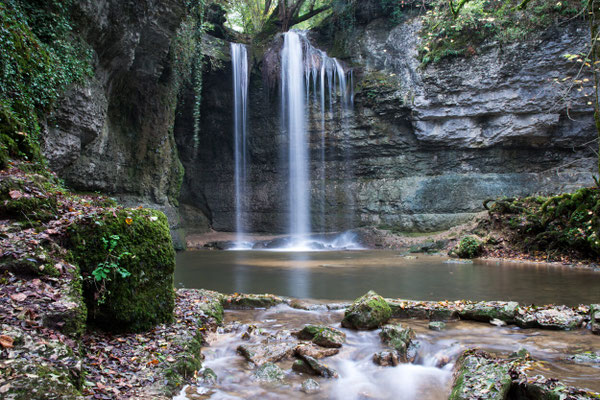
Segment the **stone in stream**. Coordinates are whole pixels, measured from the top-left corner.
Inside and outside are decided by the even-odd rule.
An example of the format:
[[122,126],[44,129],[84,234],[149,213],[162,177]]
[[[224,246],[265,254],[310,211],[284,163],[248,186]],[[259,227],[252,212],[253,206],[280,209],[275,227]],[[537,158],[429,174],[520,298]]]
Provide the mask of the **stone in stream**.
[[409,348],[415,336],[414,331],[410,328],[403,328],[401,324],[397,324],[395,325],[387,325],[383,326],[379,334],[380,337],[383,343],[394,349],[397,353],[399,361],[404,363],[409,361],[410,358],[415,358],[411,355],[409,355]]
[[592,333],[597,334],[595,335],[600,335],[600,304],[594,304],[590,306],[590,313],[591,327]]
[[398,357],[398,353],[394,350],[392,351],[382,351],[374,354],[373,358],[373,362],[378,365],[386,367],[389,366],[397,366],[400,362]]
[[600,364],[600,353],[587,352],[583,352],[567,357],[568,360],[573,362],[577,364]]
[[285,376],[285,372],[279,367],[272,363],[268,362],[263,364],[254,371],[254,376],[256,380],[263,382],[272,383],[281,382]]
[[326,326],[318,325],[305,325],[301,331],[295,333],[293,334],[302,340],[310,340],[314,343],[320,346],[330,348],[340,348],[346,339],[346,335],[341,331],[337,329]]
[[338,378],[338,374],[335,370],[320,362],[316,359],[312,357],[305,355],[299,355],[300,359],[296,360],[292,366],[292,370],[296,372],[314,375],[318,375],[327,378]]
[[250,362],[258,366],[260,366],[266,363],[271,363],[280,361],[286,358],[291,357],[294,352],[295,343],[276,342],[273,343],[243,344],[237,347],[237,352]]
[[335,355],[339,353],[339,348],[324,348],[316,346],[313,344],[301,344],[295,347],[294,353],[299,356],[307,356],[312,357],[316,359],[319,359]]
[[456,364],[453,380],[452,390],[450,395],[449,400],[474,400],[478,399],[501,400],[508,398],[508,394],[511,387],[512,380],[509,371],[511,366],[510,362],[494,359],[487,353],[477,350],[466,350],[459,358]]
[[269,308],[286,302],[286,299],[270,294],[237,294],[225,296],[224,301],[224,307],[228,309],[246,309],[265,308]]
[[580,328],[584,321],[584,317],[571,308],[564,306],[550,306],[547,308],[526,308],[528,309],[520,308],[515,320],[516,324],[523,329],[532,328],[559,330],[572,330]]
[[440,331],[446,328],[446,323],[445,323],[441,321],[433,321],[428,324],[428,328],[431,330],[438,331]]
[[496,319],[503,321],[509,324],[514,323],[520,305],[516,302],[479,302],[472,304],[468,304],[458,313],[462,319],[479,321],[484,322],[489,322]]
[[312,394],[316,393],[320,390],[320,386],[319,383],[312,379],[306,379],[302,384],[300,390],[305,393],[308,394]]
[[350,307],[346,309],[345,315],[342,321],[342,326],[348,328],[366,330],[375,329],[388,321],[391,317],[392,313],[391,309],[384,298],[383,298],[373,291],[369,292],[356,300]]

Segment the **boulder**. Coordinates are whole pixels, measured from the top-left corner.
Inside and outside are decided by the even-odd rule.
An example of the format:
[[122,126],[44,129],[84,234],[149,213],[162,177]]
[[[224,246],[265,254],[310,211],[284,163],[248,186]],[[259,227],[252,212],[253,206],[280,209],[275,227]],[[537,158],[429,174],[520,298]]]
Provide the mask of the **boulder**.
[[584,321],[584,317],[571,308],[564,306],[550,307],[538,309],[529,308],[525,310],[520,309],[515,319],[516,324],[522,328],[533,328],[557,330],[572,330],[580,328]]
[[292,367],[293,370],[297,372],[311,374],[321,376],[327,378],[338,378],[338,374],[335,370],[320,362],[316,359],[312,357],[305,355],[299,355],[300,359],[295,361]]
[[428,328],[431,330],[438,331],[444,330],[446,328],[446,324],[444,322],[438,321],[433,321],[428,324]]
[[398,353],[395,351],[382,351],[377,353],[373,357],[373,362],[378,365],[386,367],[389,366],[397,366],[400,362],[398,357]]
[[280,342],[273,343],[243,344],[237,347],[237,352],[250,362],[258,366],[260,366],[266,363],[271,363],[280,361],[287,358],[291,357],[294,352],[294,345],[290,343]]
[[468,320],[472,320],[485,322],[489,322],[496,319],[509,323],[514,323],[517,312],[519,308],[519,304],[516,302],[480,302],[472,304],[467,304],[463,310],[459,311],[460,318]]
[[268,362],[263,364],[254,371],[254,376],[255,380],[262,382],[271,383],[277,383],[283,381],[285,376],[285,372],[279,367],[272,363]]
[[379,335],[383,343],[389,346],[395,350],[398,356],[398,359],[402,362],[408,362],[410,358],[415,358],[410,355],[409,357],[409,348],[412,343],[412,341],[415,337],[414,331],[410,328],[403,328],[401,324],[383,326]]
[[324,348],[310,344],[302,344],[297,346],[294,350],[294,354],[301,356],[309,356],[314,358],[319,359],[335,355],[339,353],[339,348]]
[[479,399],[502,400],[506,399],[510,390],[512,381],[511,377],[509,373],[510,367],[510,363],[498,361],[492,358],[489,354],[482,351],[472,350],[466,350],[459,358],[456,364],[453,379],[452,389],[449,400],[472,400]]
[[590,313],[591,327],[592,333],[597,334],[595,335],[600,335],[600,304],[594,304],[590,306]]
[[314,343],[320,346],[330,348],[338,348],[342,346],[346,339],[346,335],[341,331],[331,327],[319,325],[307,325],[300,331],[295,333],[295,336],[302,340],[310,340]]
[[368,329],[375,329],[388,321],[391,317],[392,313],[391,309],[384,298],[383,298],[373,291],[369,291],[368,293],[359,298],[346,310],[342,325],[347,328],[370,330]]
[[316,393],[320,390],[320,386],[319,383],[312,379],[307,379],[302,383],[301,387],[301,391],[307,394],[312,394]]

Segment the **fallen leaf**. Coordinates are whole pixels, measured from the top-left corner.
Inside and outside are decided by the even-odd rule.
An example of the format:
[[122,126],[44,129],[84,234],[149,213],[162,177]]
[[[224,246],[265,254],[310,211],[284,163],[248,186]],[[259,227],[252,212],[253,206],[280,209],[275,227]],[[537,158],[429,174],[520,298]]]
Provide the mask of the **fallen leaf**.
[[133,221],[131,217],[130,219],[129,217],[125,219],[125,222],[129,225],[131,225]]
[[8,392],[9,388],[10,390],[11,384],[7,384],[1,387],[0,388],[0,393],[3,393],[1,394]]
[[4,348],[13,348],[14,346],[14,340],[12,337],[5,335],[0,335],[0,345]]
[[17,200],[23,197],[24,195],[24,194],[17,190],[11,190],[13,191],[9,191],[9,195],[13,200]]
[[20,302],[24,301],[27,297],[27,295],[23,293],[18,293],[10,296],[12,300],[19,302]]

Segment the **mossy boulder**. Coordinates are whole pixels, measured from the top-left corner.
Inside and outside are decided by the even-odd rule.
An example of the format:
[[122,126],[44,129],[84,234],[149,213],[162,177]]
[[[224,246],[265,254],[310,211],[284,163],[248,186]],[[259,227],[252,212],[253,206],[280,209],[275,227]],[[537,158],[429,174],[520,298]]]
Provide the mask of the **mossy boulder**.
[[503,400],[507,398],[511,387],[512,381],[509,371],[512,364],[494,359],[489,354],[482,351],[470,350],[466,350],[459,358],[456,364],[452,389],[449,400],[469,400],[478,399]]
[[453,250],[451,253],[461,258],[472,259],[480,256],[483,250],[483,243],[476,238],[472,236],[467,236],[461,240]]
[[398,355],[398,359],[402,362],[408,362],[408,350],[415,336],[414,331],[410,328],[403,328],[401,324],[394,325],[387,325],[383,326],[379,335],[383,343],[394,349]]
[[338,348],[342,346],[346,339],[346,335],[341,331],[331,327],[319,325],[306,325],[301,331],[294,333],[300,340],[309,340],[320,346],[328,348]]
[[285,372],[279,367],[275,364],[268,362],[263,364],[254,371],[254,376],[257,381],[269,383],[275,383],[283,381],[285,377]]
[[299,355],[300,359],[295,361],[293,365],[292,364],[292,369],[297,372],[321,376],[325,378],[338,378],[338,375],[336,371],[325,364],[319,361],[313,357],[306,355]]
[[[79,266],[84,280],[84,295],[88,309],[88,321],[104,330],[113,331],[144,331],[160,323],[168,323],[173,319],[174,300],[173,277],[175,266],[175,256],[166,216],[158,211],[146,209],[124,209],[110,211],[85,219],[69,228],[68,245],[71,250],[73,262]],[[99,268],[104,268],[106,278],[97,280]]]
[[445,329],[446,327],[446,323],[441,321],[431,321],[428,325],[428,329],[435,331],[441,331]]
[[270,294],[240,294],[236,293],[225,297],[224,302],[225,308],[232,309],[246,309],[269,308],[286,302],[286,299]]
[[383,298],[373,291],[369,291],[368,293],[359,298],[346,310],[344,318],[342,321],[342,326],[349,328],[363,330],[375,329],[385,323],[391,318],[392,314],[391,308]]
[[516,302],[479,302],[472,304],[467,304],[459,313],[460,318],[468,320],[472,320],[484,322],[489,322],[495,319],[506,322],[508,324],[514,323],[519,309],[519,304]]
[[12,218],[28,222],[30,224],[40,221],[44,222],[56,218],[58,211],[58,204],[55,194],[57,187],[50,182],[48,178],[38,174],[30,174],[27,180],[16,177],[10,176],[5,177],[0,180],[0,217]]

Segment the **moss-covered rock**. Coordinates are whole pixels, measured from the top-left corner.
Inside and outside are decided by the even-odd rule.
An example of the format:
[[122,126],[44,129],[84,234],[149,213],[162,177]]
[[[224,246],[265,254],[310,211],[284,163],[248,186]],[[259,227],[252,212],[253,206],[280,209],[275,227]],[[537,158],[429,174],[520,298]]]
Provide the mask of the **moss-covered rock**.
[[285,377],[285,372],[279,367],[272,363],[269,362],[265,363],[255,370],[254,375],[255,379],[261,382],[272,383],[282,382]]
[[[151,328],[157,324],[171,321],[174,307],[173,275],[175,266],[175,255],[166,217],[162,212],[146,209],[117,210],[83,220],[70,228],[68,241],[74,263],[78,264],[84,279],[84,293],[89,312],[87,319],[102,329],[113,331],[141,331]],[[98,279],[99,268],[104,269],[105,274],[103,279]]]
[[557,306],[553,307],[550,306],[542,308],[533,308],[535,307],[520,308],[515,318],[516,325],[524,329],[533,328],[555,330],[574,330],[580,328],[584,322],[584,316],[580,314],[574,309],[564,306]]
[[303,355],[299,354],[300,359],[295,361],[292,367],[293,370],[297,372],[304,373],[321,376],[327,378],[338,378],[338,375],[336,371],[325,364],[319,361],[313,357],[307,355]]
[[394,325],[387,325],[383,326],[379,335],[383,343],[394,349],[398,355],[399,360],[402,362],[408,362],[408,350],[415,336],[414,331],[410,328],[403,328],[401,324]]
[[27,180],[11,176],[3,177],[0,181],[0,217],[12,218],[25,221],[32,225],[36,222],[40,221],[44,222],[57,217],[58,209],[57,199],[54,195],[56,187],[49,182],[47,177],[37,174],[31,174]]
[[286,302],[286,299],[270,294],[239,294],[237,293],[226,297],[225,296],[224,303],[225,308],[232,309],[246,309],[265,308],[269,308]]
[[346,310],[342,325],[347,328],[360,329],[375,329],[388,321],[391,317],[392,313],[391,309],[384,299],[373,291],[369,291],[368,293],[359,298]]
[[480,399],[503,400],[507,398],[511,386],[512,380],[509,373],[511,364],[500,362],[494,359],[487,353],[480,351],[466,350],[459,358],[456,364],[452,389],[449,400],[471,400]]
[[445,329],[447,324],[441,321],[433,321],[428,324],[428,329],[436,331],[441,331]]
[[489,322],[495,319],[506,322],[508,324],[514,323],[517,314],[519,309],[519,304],[516,302],[479,302],[472,304],[467,304],[463,309],[459,311],[460,318],[470,320]]
[[300,340],[310,340],[317,345],[328,348],[338,348],[342,346],[346,339],[346,335],[341,331],[337,329],[326,326],[318,325],[305,325],[303,329],[295,334]]
[[483,250],[483,243],[476,238],[472,236],[468,236],[463,238],[451,252],[451,255],[455,255],[461,258],[468,259],[472,259],[480,256]]
[[389,366],[398,366],[400,362],[397,351],[382,351],[377,353],[373,357],[373,362],[378,365],[386,367]]

